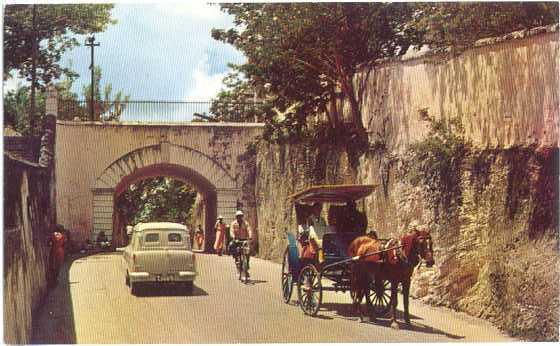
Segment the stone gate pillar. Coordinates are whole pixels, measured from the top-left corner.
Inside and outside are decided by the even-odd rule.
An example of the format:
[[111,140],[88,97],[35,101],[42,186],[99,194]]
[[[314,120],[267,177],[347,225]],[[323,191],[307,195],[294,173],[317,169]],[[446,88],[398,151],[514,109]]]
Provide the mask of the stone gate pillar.
[[238,199],[241,199],[241,189],[217,189],[216,192],[217,204],[217,214],[224,216],[224,221],[229,225],[235,219],[235,215],[237,204]]
[[113,218],[113,211],[114,203],[113,198],[114,194],[114,190],[110,188],[96,188],[92,189],[93,195],[93,203],[92,232],[90,236],[90,240],[95,241],[99,232],[104,231],[108,239],[112,240]]

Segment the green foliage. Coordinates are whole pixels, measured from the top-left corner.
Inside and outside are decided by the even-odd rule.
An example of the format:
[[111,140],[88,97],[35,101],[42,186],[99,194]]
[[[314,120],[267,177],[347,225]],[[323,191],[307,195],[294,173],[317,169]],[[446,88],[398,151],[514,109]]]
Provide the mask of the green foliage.
[[461,186],[461,167],[464,157],[470,146],[470,142],[465,140],[464,131],[460,118],[456,117],[449,120],[442,119],[438,120],[430,118],[430,131],[424,140],[411,145],[410,149],[412,156],[412,168],[409,172],[409,178],[414,186],[420,184],[428,187],[431,196],[435,196],[434,203],[443,206],[449,213],[455,205],[460,204]]
[[[32,130],[29,126],[29,122],[30,106],[31,102],[30,97],[30,87],[19,84],[15,90],[8,91],[4,96],[4,126],[10,125],[15,130],[23,135],[39,135],[39,128]],[[38,114],[43,115],[45,114],[45,100],[44,95],[41,93],[36,96],[36,107]]]
[[[308,116],[327,111],[327,105],[337,108],[330,102],[344,96],[349,100],[351,113],[350,128],[361,135],[365,135],[353,79],[359,64],[379,58],[396,55],[405,51],[409,44],[408,33],[404,20],[412,9],[407,4],[369,3],[306,3],[252,4],[221,4],[222,9],[233,16],[236,27],[228,30],[213,29],[212,36],[216,39],[233,45],[247,56],[248,63],[233,68],[242,76],[230,91],[235,94],[244,93],[248,88],[261,95],[266,94],[264,120],[269,126],[271,136],[275,132],[280,139],[298,135],[306,129]],[[329,120],[332,127],[342,126],[341,112],[333,108]],[[226,92],[220,96],[231,100],[231,95]]]
[[140,222],[153,222],[157,221],[182,222],[190,218],[193,206],[196,196],[196,191],[184,183],[167,177],[155,177],[146,179],[131,185],[118,198],[116,204],[117,210],[126,220],[127,224],[136,224]]
[[[14,128],[18,132],[24,135],[41,135],[42,131],[42,126],[41,122],[36,122],[33,129],[30,128],[29,118],[31,101],[30,92],[30,87],[25,85],[19,84],[15,90],[8,91],[4,96],[4,125],[8,125]],[[79,95],[72,91],[73,84],[77,78],[73,76],[64,76],[66,77],[54,85],[57,89],[59,98],[58,119],[63,120],[72,120],[77,117],[83,120],[90,120],[90,114],[89,108],[91,96],[90,91],[92,86],[88,85],[83,88],[83,97],[87,100],[86,104],[79,102]],[[112,92],[112,87],[110,83],[105,85],[103,96],[99,90],[99,86],[101,82],[101,69],[97,66],[95,70],[96,86],[96,121],[103,120],[107,121],[112,120],[119,120],[126,107],[126,103],[129,99],[128,95],[124,96],[122,91],[117,92],[113,97]],[[41,120],[45,113],[45,95],[43,91],[36,94],[36,105],[37,113]]]
[[[104,4],[89,5],[85,4],[63,5],[6,5],[4,16],[4,79],[8,78],[14,70],[20,77],[31,81],[32,70],[36,69],[39,87],[45,86],[52,80],[60,78],[64,74],[71,76],[77,75],[72,71],[59,65],[60,59],[66,51],[80,45],[74,34],[86,34],[98,32],[105,30],[107,25],[117,23],[111,17],[110,12],[114,5]],[[34,37],[38,41],[37,63],[35,67],[32,62],[34,42]],[[33,11],[34,7],[36,15],[33,22]]]
[[[104,120],[106,121],[115,120],[119,120],[130,98],[130,95],[124,95],[122,91],[119,91],[112,97],[112,84],[110,83],[105,84],[103,95],[101,93],[101,82],[102,74],[100,66],[96,66],[94,70],[95,89],[94,91],[95,103],[94,114],[95,116],[94,121]],[[76,115],[83,119],[90,119],[90,115],[89,111],[92,100],[91,99],[91,84],[90,84],[83,87],[83,96],[86,100],[85,110],[86,114]]]
[[223,81],[226,89],[219,92],[216,98],[211,103],[210,111],[214,116],[216,121],[253,122],[258,118],[269,111],[265,108],[270,105],[263,102],[255,102],[254,95],[254,91],[246,80],[241,79],[238,73],[235,72],[228,75]]
[[470,46],[478,39],[502,35],[519,30],[557,23],[559,19],[559,12],[558,2],[459,2],[443,3],[418,3],[415,15],[410,24],[421,34],[423,43],[429,45],[437,50],[446,48],[450,46],[457,50],[463,49]]

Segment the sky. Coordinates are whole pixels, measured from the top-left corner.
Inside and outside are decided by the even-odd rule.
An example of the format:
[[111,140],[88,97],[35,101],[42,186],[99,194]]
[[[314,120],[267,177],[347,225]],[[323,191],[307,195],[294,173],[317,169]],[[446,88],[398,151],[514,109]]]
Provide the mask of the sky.
[[[209,101],[222,87],[222,80],[228,72],[228,63],[244,63],[245,57],[231,46],[211,39],[211,28],[228,28],[233,26],[232,17],[220,11],[219,6],[198,2],[171,3],[167,2],[151,4],[117,3],[112,11],[112,18],[116,19],[118,23],[108,27],[106,31],[94,35],[100,46],[95,48],[95,65],[100,67],[102,71],[101,91],[105,83],[112,83],[113,92],[122,91],[126,95],[130,95],[130,100]],[[71,66],[80,76],[76,81],[73,89],[82,97],[82,86],[90,83],[90,48],[82,45],[66,53],[62,59],[62,66]],[[15,81],[9,81],[6,88],[13,88]],[[83,44],[85,40],[85,36],[78,36],[78,40]]]

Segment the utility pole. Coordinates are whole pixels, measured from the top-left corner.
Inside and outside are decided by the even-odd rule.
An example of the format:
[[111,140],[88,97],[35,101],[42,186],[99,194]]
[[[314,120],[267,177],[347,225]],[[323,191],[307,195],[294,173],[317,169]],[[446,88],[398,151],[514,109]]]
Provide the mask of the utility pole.
[[85,46],[87,46],[91,47],[91,64],[89,68],[91,69],[91,96],[90,111],[90,115],[91,121],[94,121],[94,114],[95,92],[94,59],[94,47],[99,46],[100,46],[100,43],[95,43],[95,38],[92,34],[92,36],[86,40]]

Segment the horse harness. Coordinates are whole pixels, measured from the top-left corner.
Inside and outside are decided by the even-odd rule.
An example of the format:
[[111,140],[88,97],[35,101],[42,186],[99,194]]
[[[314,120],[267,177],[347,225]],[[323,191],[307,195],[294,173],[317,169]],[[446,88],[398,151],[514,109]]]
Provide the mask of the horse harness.
[[[407,265],[411,265],[409,258],[403,250],[404,246],[401,239],[397,240],[392,238],[384,245],[384,260],[389,261],[388,255],[391,250],[394,252],[394,256],[402,262]],[[430,248],[431,248],[431,235],[425,236],[417,236],[416,240],[427,240]],[[420,259],[419,264],[422,263]],[[398,244],[398,246],[394,245]]]

